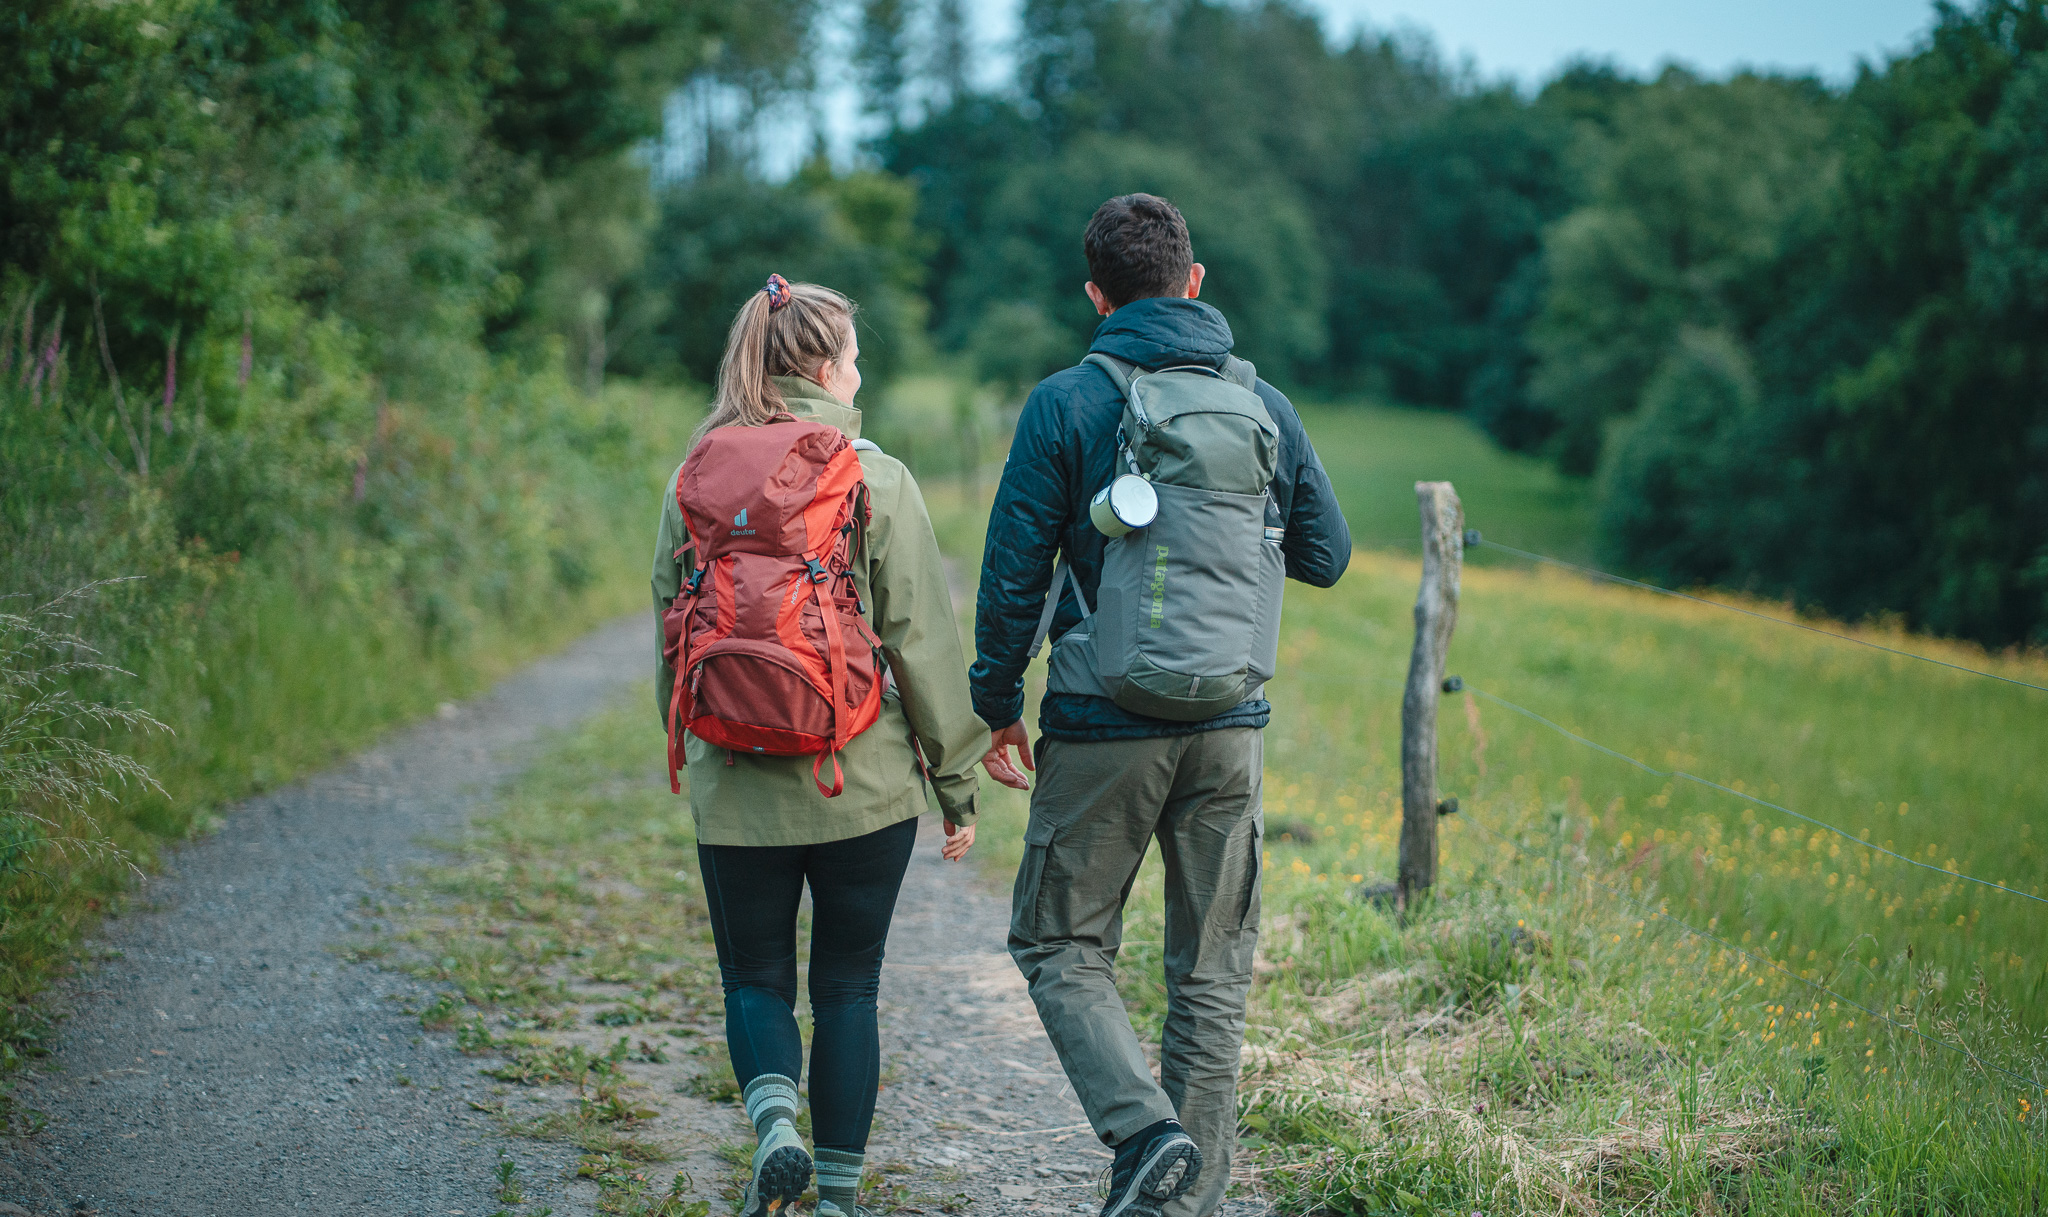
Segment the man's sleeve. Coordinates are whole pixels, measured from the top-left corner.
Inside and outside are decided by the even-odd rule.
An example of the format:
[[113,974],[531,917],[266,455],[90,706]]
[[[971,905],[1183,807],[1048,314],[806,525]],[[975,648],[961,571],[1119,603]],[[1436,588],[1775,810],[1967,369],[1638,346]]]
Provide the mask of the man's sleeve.
[[1282,452],[1293,456],[1292,497],[1285,525],[1286,535],[1282,545],[1288,577],[1316,587],[1332,587],[1346,570],[1353,550],[1349,529],[1325,471],[1297,413],[1290,403],[1277,420],[1282,430]]
[[1021,719],[1024,703],[1024,674],[1061,537],[1069,522],[1071,469],[1061,430],[1065,396],[1041,383],[1026,401],[991,511],[977,596],[976,629],[977,660],[969,673],[975,711],[995,731]]

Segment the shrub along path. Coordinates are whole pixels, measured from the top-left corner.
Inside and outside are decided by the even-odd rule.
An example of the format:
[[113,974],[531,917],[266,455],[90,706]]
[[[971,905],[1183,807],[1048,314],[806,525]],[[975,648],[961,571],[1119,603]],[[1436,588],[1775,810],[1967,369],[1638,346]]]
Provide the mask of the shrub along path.
[[544,730],[580,722],[645,670],[646,622],[637,617],[605,628],[441,718],[401,732],[341,768],[243,804],[217,835],[178,853],[130,913],[104,924],[99,962],[69,984],[59,999],[71,1009],[56,1054],[19,1078],[16,1101],[48,1115],[49,1127],[36,1135],[0,1139],[0,1196],[34,1214],[93,1211],[108,1215],[489,1213],[500,1149],[526,1163],[525,1178],[556,1189],[573,1154],[566,1147],[506,1138],[465,1100],[486,1085],[473,1064],[422,1039],[419,1021],[404,1009],[420,987],[400,974],[347,964],[333,954],[366,899],[432,854],[426,840],[458,831],[486,791],[522,764],[521,749]]

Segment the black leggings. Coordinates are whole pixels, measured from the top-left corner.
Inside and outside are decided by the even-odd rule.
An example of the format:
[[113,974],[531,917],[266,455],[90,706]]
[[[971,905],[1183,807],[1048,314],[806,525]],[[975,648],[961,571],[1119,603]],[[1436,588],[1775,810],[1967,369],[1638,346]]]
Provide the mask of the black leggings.
[[877,997],[885,943],[895,904],[917,834],[916,818],[862,836],[818,845],[765,847],[698,845],[698,850],[725,995],[727,1040],[735,1074],[742,1089],[759,1074],[776,1073],[797,1080],[802,1066],[802,1042],[794,1014],[797,994],[796,923],[802,889],[808,880],[813,898],[812,952],[808,981],[814,1025],[809,1093],[815,1144],[821,1148],[863,1153],[876,1102],[879,1076]]

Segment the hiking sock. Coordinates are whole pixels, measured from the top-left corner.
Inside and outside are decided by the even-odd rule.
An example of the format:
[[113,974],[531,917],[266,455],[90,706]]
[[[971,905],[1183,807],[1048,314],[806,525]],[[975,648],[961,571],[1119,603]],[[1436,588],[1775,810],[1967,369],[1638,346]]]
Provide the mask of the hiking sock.
[[849,1217],[856,1213],[859,1186],[866,1153],[817,1148],[814,1154],[817,1193],[821,1203],[829,1202]]
[[745,1110],[756,1131],[757,1139],[766,1139],[771,1128],[777,1120],[788,1120],[793,1130],[797,1112],[797,1093],[794,1081],[780,1074],[764,1073],[750,1080],[743,1093]]

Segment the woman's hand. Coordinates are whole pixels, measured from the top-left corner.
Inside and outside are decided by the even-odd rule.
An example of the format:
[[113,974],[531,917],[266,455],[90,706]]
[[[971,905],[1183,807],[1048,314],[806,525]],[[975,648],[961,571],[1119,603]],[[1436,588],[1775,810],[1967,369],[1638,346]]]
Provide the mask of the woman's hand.
[[942,845],[942,858],[949,861],[958,861],[966,856],[974,841],[976,830],[973,824],[958,826],[946,820],[943,825],[946,838]]

